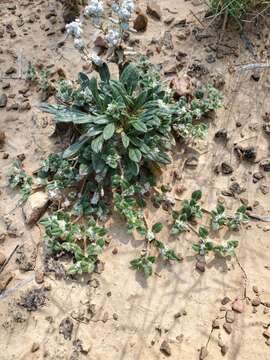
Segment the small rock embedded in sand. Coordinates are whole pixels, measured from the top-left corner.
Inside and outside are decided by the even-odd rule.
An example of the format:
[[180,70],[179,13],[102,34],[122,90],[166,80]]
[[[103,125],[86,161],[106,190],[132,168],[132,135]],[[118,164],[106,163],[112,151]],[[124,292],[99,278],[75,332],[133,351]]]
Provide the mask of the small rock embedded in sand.
[[266,159],[265,159],[260,162],[260,167],[264,170],[262,171],[269,172],[270,170],[270,158]]
[[108,312],[105,312],[102,318],[102,322],[105,323],[109,320],[109,316]]
[[171,356],[171,349],[168,342],[165,340],[161,343],[160,350],[163,353],[167,356]]
[[65,317],[61,322],[59,326],[59,334],[61,334],[63,335],[65,340],[71,340],[71,338],[73,330],[73,326],[74,326],[72,321],[69,317]]
[[97,288],[100,284],[98,280],[94,278],[95,279],[91,279],[89,282],[89,286],[93,288]]
[[231,300],[229,297],[225,296],[221,301],[221,304],[224,305],[228,304]]
[[47,194],[43,192],[37,192],[32,195],[31,194],[23,208],[23,212],[25,219],[26,224],[30,225],[34,223],[39,220],[39,219],[45,211],[47,207],[49,199]]
[[17,72],[16,68],[11,66],[11,67],[8,68],[5,72],[6,75],[10,75],[16,73]]
[[269,193],[269,187],[266,185],[261,185],[259,188],[263,195],[265,195]]
[[164,19],[164,24],[169,25],[175,20],[175,17],[171,15],[170,15]]
[[258,287],[257,286],[253,286],[252,289],[255,294],[258,294],[259,292]]
[[220,327],[219,321],[220,320],[216,319],[214,320],[213,320],[212,324],[212,328],[215,329],[219,329]]
[[232,328],[231,324],[227,323],[224,323],[223,327],[226,332],[226,333],[231,334],[232,332]]
[[153,0],[149,0],[147,4],[147,14],[148,14],[154,18],[158,20],[161,20],[162,16],[162,12],[160,7],[157,2]]
[[266,329],[263,333],[263,336],[267,338],[268,340],[270,337],[270,332],[267,330]]
[[234,312],[232,310],[228,310],[226,313],[225,318],[226,318],[226,322],[229,323],[233,323],[235,319]]
[[181,317],[182,313],[180,312],[176,312],[178,313],[174,314],[174,318],[176,319],[180,317]]
[[251,302],[252,306],[256,306],[256,307],[260,305],[261,303],[261,301],[259,297],[258,296],[254,298],[253,298]]
[[0,108],[2,108],[6,106],[7,104],[7,99],[8,101],[7,96],[6,94],[1,94],[0,97]]
[[40,347],[38,343],[36,342],[35,342],[32,344],[31,351],[33,353],[39,350]]
[[200,350],[199,360],[200,358],[200,360],[204,360],[208,355],[208,351],[206,347],[202,347]]
[[139,13],[141,14],[138,14],[134,21],[134,22],[133,26],[135,30],[139,32],[143,32],[146,31],[148,23],[148,18],[143,13]]
[[228,353],[229,347],[227,345],[223,345],[222,347],[221,345],[221,353],[223,356],[226,355],[227,351]]
[[0,149],[4,144],[6,136],[4,131],[0,131]]
[[44,282],[44,273],[41,271],[36,271],[35,274],[35,280],[37,284],[40,284]]
[[225,162],[222,162],[221,165],[221,170],[222,174],[227,175],[232,174],[234,170],[233,170],[232,166]]
[[205,272],[205,262],[201,261],[197,261],[196,264],[196,269],[200,271],[201,272]]
[[244,310],[244,304],[242,300],[238,299],[234,301],[232,305],[232,309],[237,312],[240,313],[242,313]]

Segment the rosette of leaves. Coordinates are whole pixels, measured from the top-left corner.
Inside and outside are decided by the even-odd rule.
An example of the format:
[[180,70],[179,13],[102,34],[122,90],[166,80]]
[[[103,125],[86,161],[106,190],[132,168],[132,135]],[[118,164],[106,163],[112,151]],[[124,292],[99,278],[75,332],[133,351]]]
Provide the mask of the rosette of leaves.
[[[72,89],[64,89],[62,101],[67,104],[55,105],[42,104],[41,109],[54,115],[56,122],[73,124],[74,134],[74,141],[63,153],[63,159],[77,159],[77,166],[83,167],[86,176],[90,175],[98,183],[104,185],[110,185],[112,176],[116,174],[123,174],[128,180],[135,179],[141,172],[142,168],[151,168],[151,164],[165,165],[171,162],[168,152],[175,144],[172,126],[192,122],[193,116],[187,122],[184,118],[184,106],[180,105],[173,100],[169,89],[165,87],[150,68],[146,66],[130,64],[125,67],[120,76],[119,80],[112,80],[107,65],[103,63],[96,67],[102,80],[98,83],[95,77],[89,79],[85,73],[79,73],[79,87],[76,91],[87,95],[80,105],[74,100]],[[205,99],[196,99],[200,104],[201,112],[197,114],[197,118],[206,111],[215,106],[212,100],[208,99],[203,107]]]
[[225,213],[225,208],[223,204],[218,203],[216,209],[212,210],[211,213],[211,226],[213,231],[217,231],[223,226],[226,224],[227,224],[227,217]]
[[80,179],[80,174],[78,170],[73,165],[71,161],[63,159],[61,154],[50,154],[47,159],[43,160],[40,168],[37,175],[43,184],[46,185],[48,190],[61,189],[72,186],[75,183]]
[[163,260],[170,261],[179,261],[181,260],[176,254],[174,250],[170,248],[160,240],[156,239],[157,234],[162,230],[164,224],[157,222],[151,227],[153,228],[147,230],[145,236],[147,243],[147,250],[145,254],[138,258],[134,259],[130,262],[131,267],[136,270],[142,271],[147,278],[153,274],[153,265],[156,261],[158,257],[151,255],[148,254],[151,243],[158,251],[160,256]]
[[54,114],[57,122],[64,122],[73,123],[80,132],[77,136],[75,142],[63,152],[63,159],[78,157],[80,165],[84,165],[88,169],[88,173],[95,173],[95,180],[102,183],[106,177],[110,178],[113,174],[123,172],[126,178],[130,179],[139,175],[140,167],[150,161],[165,164],[170,163],[170,159],[166,152],[174,143],[171,131],[171,117],[170,110],[163,101],[166,95],[159,85],[150,89],[142,87],[140,83],[140,73],[134,64],[128,65],[122,73],[119,80],[111,80],[106,63],[99,68],[101,81],[98,85],[96,78],[89,79],[86,74],[79,73],[80,89],[91,93],[91,100],[83,107],[72,105],[41,105],[43,110]]
[[115,175],[112,183],[115,191],[113,195],[114,201],[114,205],[118,212],[123,216],[127,223],[128,233],[131,234],[135,229],[141,236],[146,236],[147,232],[147,229],[142,208],[144,205],[144,201],[142,204],[142,196],[141,198],[142,188],[138,185],[131,185],[127,180],[122,177]]
[[32,187],[33,181],[32,177],[28,175],[27,174],[23,168],[22,163],[20,160],[16,160],[13,164],[7,175],[7,178],[9,186],[13,189],[17,188],[20,189],[21,198],[20,202],[22,203],[26,201],[32,191]]
[[241,205],[236,211],[233,217],[229,218],[228,225],[229,229],[232,230],[236,231],[240,229],[241,224],[245,223],[249,221],[249,218],[247,214],[246,215],[247,208],[245,205]]
[[200,255],[204,256],[210,252],[212,252],[219,255],[220,256],[226,257],[227,256],[231,256],[235,255],[235,249],[238,245],[238,241],[234,240],[231,240],[227,241],[226,245],[222,245],[216,244],[208,238],[209,234],[208,230],[205,227],[201,226],[198,233],[199,237],[199,242],[192,245],[193,250]]
[[206,115],[210,112],[216,110],[222,106],[223,97],[219,91],[211,85],[209,84],[202,87],[196,91],[191,99],[185,96],[181,97],[178,102],[176,102],[172,110],[174,119],[173,124],[173,128],[176,133],[180,136],[184,138],[196,138],[203,139],[207,136],[208,128],[207,124],[197,122],[202,119],[202,117]]
[[45,228],[45,238],[48,244],[48,248],[51,250],[53,254],[60,254],[67,253],[71,255],[73,259],[73,265],[69,267],[68,272],[70,274],[76,274],[89,273],[93,272],[98,261],[98,257],[102,252],[105,246],[106,238],[105,236],[107,232],[105,228],[97,225],[95,220],[91,219],[84,225],[74,224],[71,220],[71,216],[67,213],[58,212],[47,218],[42,219],[40,222]]
[[181,205],[182,205],[180,211],[173,211],[173,215],[174,223],[171,232],[174,235],[184,232],[188,230],[188,222],[192,221],[196,219],[201,219],[202,217],[202,212],[200,204],[197,202],[201,199],[202,195],[202,194],[201,190],[197,190],[193,192],[191,196],[191,200],[183,200]]
[[238,208],[233,216],[229,216],[225,214],[225,208],[222,204],[218,204],[216,208],[216,209],[211,212],[211,224],[212,228],[214,231],[218,231],[222,226],[226,225],[228,226],[230,230],[236,231],[240,229],[241,224],[248,222],[249,218],[247,214],[246,213],[247,208],[243,205]]
[[209,232],[208,231],[205,227],[201,226],[199,229],[198,234],[199,238],[199,242],[192,245],[192,249],[200,255],[204,255],[208,253],[214,249],[214,245],[213,242],[208,239]]

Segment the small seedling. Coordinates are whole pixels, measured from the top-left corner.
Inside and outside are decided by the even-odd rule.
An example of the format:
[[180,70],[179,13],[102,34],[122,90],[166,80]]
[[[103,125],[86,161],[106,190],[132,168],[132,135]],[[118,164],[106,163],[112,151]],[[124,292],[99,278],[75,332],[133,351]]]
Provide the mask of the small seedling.
[[34,82],[37,80],[37,73],[35,67],[29,62],[27,69],[25,73],[25,78],[27,81]]
[[71,254],[75,265],[70,266],[67,273],[74,274],[90,273],[94,271],[98,260],[98,255],[101,254],[105,246],[106,238],[105,236],[107,232],[105,228],[97,225],[94,219],[90,219],[85,225],[73,224],[71,217],[68,213],[59,212],[47,218],[42,219],[40,222],[45,228],[46,237],[45,238],[48,243],[49,248],[53,254],[63,253],[63,252]]
[[235,231],[239,230],[241,225],[244,223],[248,222],[249,218],[247,214],[246,213],[247,207],[243,205],[236,210],[236,211],[233,217],[229,219],[228,226],[230,230],[234,230]]
[[145,255],[141,257],[133,260],[130,263],[130,264],[133,269],[143,271],[144,274],[146,278],[152,275],[153,271],[153,265],[156,261],[156,257],[154,256],[145,256]]
[[225,208],[223,204],[218,203],[216,209],[211,212],[211,226],[213,231],[217,231],[223,226],[227,224],[227,217],[225,214]]
[[232,240],[228,241],[226,245],[222,245],[216,244],[208,238],[209,234],[208,230],[204,227],[200,227],[199,230],[199,241],[198,243],[194,243],[192,247],[194,251],[200,255],[204,256],[210,252],[212,252],[219,255],[224,257],[228,256],[232,256],[235,255],[235,249],[238,245],[238,241]]
[[174,224],[171,231],[172,234],[175,235],[188,230],[188,226],[187,223],[196,219],[201,219],[202,217],[202,212],[200,204],[197,202],[201,199],[202,195],[202,194],[201,190],[197,190],[192,193],[191,200],[184,200],[182,203],[182,207],[180,211],[175,211],[173,212]]
[[208,231],[205,227],[201,226],[199,229],[198,236],[199,234],[199,242],[192,245],[193,250],[198,253],[198,254],[203,256],[213,250],[214,247],[213,242],[208,239],[209,232]]
[[33,181],[32,177],[27,175],[27,174],[23,168],[22,164],[20,160],[16,160],[13,164],[7,176],[8,182],[10,187],[14,189],[15,188],[19,188],[20,190],[21,198],[20,203],[22,203],[26,201],[30,195],[32,191],[32,187]]

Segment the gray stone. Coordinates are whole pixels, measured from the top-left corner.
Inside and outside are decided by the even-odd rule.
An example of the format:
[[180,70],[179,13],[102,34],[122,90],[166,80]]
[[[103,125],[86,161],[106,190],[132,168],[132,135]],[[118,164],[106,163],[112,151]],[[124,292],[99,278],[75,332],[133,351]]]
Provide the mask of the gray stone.
[[5,94],[1,94],[0,97],[0,107],[2,107],[2,108],[6,106],[7,102],[8,98],[7,100],[7,95]]

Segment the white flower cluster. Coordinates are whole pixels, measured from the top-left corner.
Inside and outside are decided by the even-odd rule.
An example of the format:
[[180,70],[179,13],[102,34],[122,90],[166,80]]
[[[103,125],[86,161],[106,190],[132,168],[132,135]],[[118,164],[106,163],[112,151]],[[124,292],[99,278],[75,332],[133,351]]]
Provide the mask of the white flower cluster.
[[90,4],[85,7],[85,12],[84,10],[85,15],[90,17],[91,16],[99,17],[102,16],[104,10],[102,1],[100,0],[92,0]]
[[67,34],[72,36],[76,38],[80,38],[82,34],[82,25],[79,19],[76,19],[76,20],[66,25],[66,30]]
[[80,20],[78,19],[74,20],[76,21],[70,23],[66,25],[66,33],[74,38],[74,47],[79,50],[81,50],[84,48],[84,44],[82,39],[81,37],[83,32],[82,28],[82,24]]
[[155,234],[150,230],[148,230],[146,235],[146,239],[150,242],[154,240],[155,238]]
[[98,66],[101,66],[103,62],[101,58],[95,53],[93,53],[90,57],[93,63]]
[[113,29],[110,29],[107,34],[106,36],[106,40],[109,46],[112,47],[117,45],[120,39],[120,35],[118,31]]
[[129,26],[129,24],[128,23],[131,17],[135,7],[134,4],[133,0],[123,0],[121,5],[116,4],[118,3],[113,3],[112,6],[112,10],[118,15],[120,27],[124,30],[128,30]]

